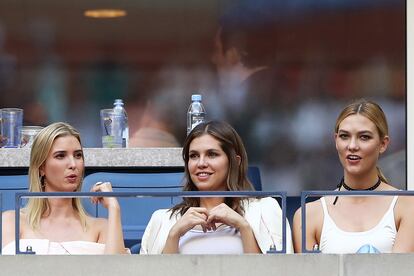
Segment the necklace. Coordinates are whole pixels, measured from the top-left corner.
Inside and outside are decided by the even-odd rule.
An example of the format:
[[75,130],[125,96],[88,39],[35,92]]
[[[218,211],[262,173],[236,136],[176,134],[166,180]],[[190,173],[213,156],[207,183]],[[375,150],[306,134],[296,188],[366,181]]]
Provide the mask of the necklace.
[[[376,189],[381,184],[381,180],[379,177],[376,183],[372,186],[368,188],[364,189],[355,189],[351,187],[350,187],[344,182],[344,178],[343,177],[338,185],[337,186],[339,192],[342,186],[343,187],[348,191],[371,191]],[[334,201],[333,204],[334,205],[335,205],[338,199],[338,196],[336,196]]]

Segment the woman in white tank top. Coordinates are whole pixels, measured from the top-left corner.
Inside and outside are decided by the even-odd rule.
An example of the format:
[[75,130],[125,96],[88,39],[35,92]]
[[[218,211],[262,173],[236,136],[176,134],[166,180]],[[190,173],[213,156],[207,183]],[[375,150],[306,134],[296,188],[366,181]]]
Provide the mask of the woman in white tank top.
[[[382,253],[392,252],[414,252],[414,198],[406,196],[395,197],[389,196],[367,197],[335,197],[329,196],[306,204],[306,250],[312,250],[316,244],[323,253],[355,253],[363,246],[369,244]],[[339,159],[344,169],[344,175],[338,186],[338,190],[373,190],[378,191],[397,190],[389,184],[377,165],[379,156],[386,151],[389,142],[388,127],[385,115],[380,106],[373,102],[365,100],[359,100],[345,107],[338,117],[335,127],[335,142],[338,153]],[[294,242],[295,252],[301,252],[302,248],[301,241],[301,212],[299,208],[294,217]]]
[[[273,198],[249,199],[215,197],[195,198],[185,197],[181,203],[168,210],[159,210],[154,213],[146,229],[142,239],[141,254],[177,253],[190,254],[230,254],[253,253],[265,253],[271,248],[281,250],[282,242],[282,215],[280,207]],[[247,178],[247,155],[241,139],[235,130],[228,123],[214,121],[197,125],[187,137],[183,147],[183,155],[185,167],[185,176],[184,191],[234,191],[253,190],[253,186]],[[293,252],[289,225],[287,231],[287,252]]]

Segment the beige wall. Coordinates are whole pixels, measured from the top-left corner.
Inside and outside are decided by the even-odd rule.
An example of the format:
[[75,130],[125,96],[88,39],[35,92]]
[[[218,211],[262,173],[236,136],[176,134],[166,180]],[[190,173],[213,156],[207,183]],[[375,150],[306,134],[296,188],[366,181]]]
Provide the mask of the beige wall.
[[223,256],[215,255],[164,255],[144,256],[140,255],[124,256],[0,256],[1,275],[69,275],[89,276],[98,275],[142,275],[165,276],[169,275],[192,276],[219,276],[266,275],[264,276],[277,275],[294,276],[292,275],[311,276],[367,276],[371,275],[380,276],[396,275],[401,276],[412,276],[414,269],[414,254],[353,254],[345,255],[323,254],[286,254],[277,255],[227,255]]

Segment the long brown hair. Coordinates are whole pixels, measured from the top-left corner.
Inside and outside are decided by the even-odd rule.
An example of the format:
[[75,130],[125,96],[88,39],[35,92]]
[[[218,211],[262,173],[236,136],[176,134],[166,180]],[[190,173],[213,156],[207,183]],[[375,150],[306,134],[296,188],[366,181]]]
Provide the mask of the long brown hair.
[[[182,154],[185,166],[185,181],[183,191],[197,191],[197,188],[191,179],[188,167],[190,144],[194,139],[207,134],[219,141],[221,148],[225,153],[229,161],[229,168],[226,183],[228,191],[237,191],[254,190],[253,186],[247,177],[248,163],[246,150],[240,137],[236,131],[227,123],[220,121],[211,121],[206,123],[202,123],[196,126],[188,135],[184,143]],[[184,197],[182,202],[171,208],[172,214],[179,213],[182,215],[191,207],[199,207],[201,199],[197,198]],[[244,213],[240,198],[225,198],[225,203],[228,205],[240,214]],[[237,156],[241,157],[239,160]]]
[[[335,133],[338,133],[339,126],[343,120],[349,116],[358,114],[363,116],[367,118],[374,123],[378,131],[381,141],[386,136],[388,136],[388,125],[387,120],[385,114],[380,106],[375,102],[364,99],[359,100],[355,101],[345,107],[339,115],[336,122],[335,127]],[[376,166],[378,175],[382,182],[388,183],[388,181],[378,166]]]

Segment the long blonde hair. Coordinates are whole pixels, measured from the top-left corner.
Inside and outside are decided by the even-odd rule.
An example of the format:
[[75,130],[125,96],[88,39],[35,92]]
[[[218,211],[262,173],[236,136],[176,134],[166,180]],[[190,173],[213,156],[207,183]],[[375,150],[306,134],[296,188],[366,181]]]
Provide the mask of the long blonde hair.
[[[69,136],[73,136],[81,143],[80,135],[78,131],[69,124],[58,122],[50,125],[41,130],[34,140],[31,150],[30,158],[29,177],[30,186],[29,189],[30,192],[43,192],[44,190],[40,172],[40,168],[45,162],[47,158],[55,140],[60,137]],[[50,205],[48,199],[38,198],[29,198],[27,205],[23,208],[23,212],[25,212],[27,217],[28,223],[32,229],[38,229],[40,225],[40,221],[46,212],[50,210]],[[72,198],[72,207],[77,211],[80,221],[85,231],[87,227],[86,219],[87,215],[81,203],[80,198]],[[77,187],[76,191],[81,191],[81,184]]]
[[[342,121],[349,116],[358,114],[363,116],[367,118],[374,123],[378,131],[381,141],[386,136],[388,136],[388,125],[387,120],[385,114],[382,109],[377,103],[365,99],[361,99],[351,103],[342,110],[337,119],[335,126],[335,133],[338,133],[339,127]],[[388,183],[388,181],[380,169],[377,165],[377,173],[382,182]]]

